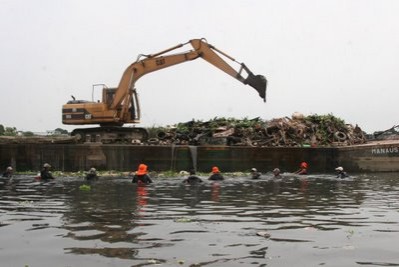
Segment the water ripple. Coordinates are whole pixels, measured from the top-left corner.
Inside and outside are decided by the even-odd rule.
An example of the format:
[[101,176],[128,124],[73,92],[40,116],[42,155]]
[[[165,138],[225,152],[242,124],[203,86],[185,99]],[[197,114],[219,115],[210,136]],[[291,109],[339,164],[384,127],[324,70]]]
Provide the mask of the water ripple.
[[[69,262],[84,261],[84,266],[142,266],[158,264],[168,266],[184,265],[189,266],[289,266],[300,265],[305,266],[326,265],[345,266],[362,265],[385,266],[399,266],[397,262],[396,241],[399,237],[399,182],[395,175],[382,174],[370,176],[363,175],[358,178],[345,181],[338,181],[327,175],[313,176],[307,178],[273,181],[268,179],[253,181],[246,177],[230,178],[217,184],[206,180],[200,186],[183,186],[180,178],[156,179],[152,185],[138,186],[123,178],[107,178],[91,183],[91,190],[85,191],[80,190],[83,180],[70,177],[61,178],[52,183],[42,184],[27,176],[17,176],[14,183],[0,188],[0,257],[16,266],[24,266],[23,259],[47,252],[46,257],[40,259],[44,266],[67,266]],[[260,232],[266,233],[267,238],[256,234]],[[356,252],[356,262],[352,257]],[[22,256],[10,258],[17,254]]]

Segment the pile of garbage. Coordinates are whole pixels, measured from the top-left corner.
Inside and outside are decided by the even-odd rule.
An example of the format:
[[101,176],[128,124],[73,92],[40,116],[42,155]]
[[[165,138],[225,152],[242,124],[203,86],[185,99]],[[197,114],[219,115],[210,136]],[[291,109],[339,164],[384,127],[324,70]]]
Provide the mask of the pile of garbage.
[[362,144],[366,142],[365,134],[358,125],[354,126],[346,123],[341,119],[336,117],[331,114],[325,115],[313,115],[305,116],[300,113],[294,113],[290,118],[286,117],[273,119],[268,121],[257,118],[251,119],[215,118],[206,122],[193,120],[185,123],[179,123],[175,125],[163,128],[157,128],[149,129],[151,138],[145,142],[149,145],[217,145],[240,146],[267,147],[309,147],[332,146],[342,146],[347,145]]
[[399,125],[394,125],[394,126],[386,130],[382,131],[378,131],[374,132],[372,138],[369,139],[382,140],[399,140]]

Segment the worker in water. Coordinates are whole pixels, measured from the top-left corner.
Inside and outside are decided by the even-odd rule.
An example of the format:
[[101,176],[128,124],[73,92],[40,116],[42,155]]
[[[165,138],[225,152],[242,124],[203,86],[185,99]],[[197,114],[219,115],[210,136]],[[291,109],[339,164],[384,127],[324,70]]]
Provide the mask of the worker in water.
[[86,175],[86,180],[90,181],[94,180],[98,180],[98,177],[96,169],[93,166]]
[[13,173],[13,169],[10,165],[9,168],[8,166],[0,179],[0,185],[4,185],[11,184],[13,179],[12,177]]
[[337,173],[337,178],[345,178],[350,176],[344,171],[343,167],[340,166],[336,168],[335,169]]
[[294,171],[294,174],[305,175],[307,174],[308,166],[309,165],[305,162],[301,162],[300,167],[295,173]]
[[272,172],[273,172],[273,178],[278,179],[282,178],[280,169],[278,168],[274,168]]
[[259,179],[261,175],[261,173],[257,171],[257,170],[256,168],[252,168],[250,172],[252,180],[253,179]]
[[224,180],[224,178],[222,174],[220,172],[219,168],[215,166],[213,167],[212,168],[212,173],[208,179],[209,180]]
[[152,183],[152,181],[149,175],[148,174],[148,166],[144,164],[140,164],[138,167],[138,169],[133,177],[132,182],[132,183],[136,183],[140,184],[143,183],[145,184]]
[[9,167],[7,167],[5,171],[2,176],[2,177],[11,178],[13,174],[13,169],[10,165]]
[[196,184],[204,182],[197,176],[195,171],[194,169],[190,169],[189,174],[189,175],[183,182],[183,183],[188,184]]
[[43,167],[40,173],[40,177],[42,181],[46,181],[53,180],[54,178],[51,172],[50,173],[51,165],[47,163],[46,162],[43,166]]

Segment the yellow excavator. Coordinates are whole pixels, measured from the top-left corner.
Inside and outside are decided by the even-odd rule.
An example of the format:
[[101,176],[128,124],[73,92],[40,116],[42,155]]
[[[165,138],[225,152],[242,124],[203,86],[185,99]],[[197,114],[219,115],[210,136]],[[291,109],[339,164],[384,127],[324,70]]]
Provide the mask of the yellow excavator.
[[[73,100],[67,102],[62,108],[62,120],[63,124],[74,125],[80,125],[99,124],[101,127],[89,128],[79,128],[72,131],[71,135],[75,137],[79,142],[126,143],[143,142],[148,138],[148,133],[145,128],[133,127],[121,127],[125,124],[131,123],[135,124],[140,122],[140,108],[139,101],[135,85],[138,79],[144,75],[165,68],[178,64],[201,58],[243,83],[249,85],[255,89],[263,100],[266,101],[266,91],[267,81],[265,77],[261,75],[254,75],[247,67],[244,63],[240,63],[230,56],[215,47],[203,39],[193,39],[184,44],[180,44],[160,52],[148,55],[139,55],[136,61],[126,68],[123,74],[120,82],[117,88],[109,88],[103,84],[102,95],[102,101],[95,102],[93,101],[77,100],[72,96]],[[186,52],[171,54],[166,54],[188,44],[194,48]],[[239,65],[238,71],[225,61],[222,56]]]

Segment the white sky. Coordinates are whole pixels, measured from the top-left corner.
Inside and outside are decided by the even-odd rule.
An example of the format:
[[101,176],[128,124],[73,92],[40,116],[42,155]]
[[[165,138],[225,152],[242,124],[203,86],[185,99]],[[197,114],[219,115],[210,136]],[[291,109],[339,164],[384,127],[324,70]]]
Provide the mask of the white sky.
[[162,126],[195,119],[206,120],[216,117],[254,118],[260,117],[266,120],[288,116],[297,111],[306,115],[331,113],[351,124],[357,124],[367,132],[387,129],[399,123],[397,111],[399,56],[399,1],[377,0],[217,0],[188,1],[184,0],[114,0],[110,1],[96,0],[0,0],[0,67],[1,87],[0,124],[15,127],[19,130],[41,132],[58,128],[73,130],[74,126],[63,125],[61,121],[61,108],[73,95],[78,99],[91,100],[93,84],[104,83],[111,87],[117,86],[125,68],[135,60],[138,54],[151,54],[195,38],[206,38],[208,42],[247,65],[256,74],[263,74],[268,78],[267,103],[263,102],[254,89],[241,83],[200,59],[146,75],[136,83],[140,96],[142,111],[142,126]]

